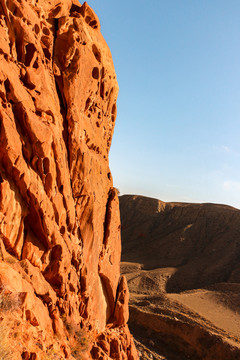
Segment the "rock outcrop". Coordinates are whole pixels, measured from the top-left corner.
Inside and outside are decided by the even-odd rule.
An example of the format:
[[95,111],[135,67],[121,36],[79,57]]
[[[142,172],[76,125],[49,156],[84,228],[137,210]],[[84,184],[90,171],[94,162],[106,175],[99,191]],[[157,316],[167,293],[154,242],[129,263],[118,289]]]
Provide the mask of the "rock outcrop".
[[141,196],[124,195],[120,197],[120,202],[122,229],[122,273],[127,276],[130,293],[130,328],[138,341],[144,359],[152,358],[181,360],[185,358],[195,360],[240,359],[240,321],[239,310],[240,294],[240,211],[230,206],[213,204],[169,203]]
[[88,5],[69,0],[32,0],[0,0],[0,226],[0,330],[7,332],[9,338],[7,344],[0,340],[0,348],[6,359],[137,359],[136,351],[127,327],[128,311],[126,283],[120,276],[120,255],[121,251],[120,222],[117,192],[114,188],[108,162],[108,157],[116,116],[116,103],[118,88],[110,51],[101,34],[99,21],[95,13]]

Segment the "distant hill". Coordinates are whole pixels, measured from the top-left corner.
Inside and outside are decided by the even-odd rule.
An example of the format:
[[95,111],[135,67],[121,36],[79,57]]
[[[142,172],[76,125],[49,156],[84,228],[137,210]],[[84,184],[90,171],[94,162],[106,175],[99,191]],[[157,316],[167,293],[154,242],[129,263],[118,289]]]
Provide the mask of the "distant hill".
[[240,211],[232,207],[214,204],[166,203],[159,200],[135,195],[125,195],[120,197],[120,208],[122,228],[122,273],[126,275],[130,291],[130,328],[136,339],[137,345],[144,359],[153,359],[180,360],[184,359],[199,360],[233,360],[240,359],[240,313],[239,309],[240,299]]
[[162,267],[174,267],[179,270],[168,280],[167,287],[167,292],[177,292],[201,287],[220,282],[240,282],[240,211],[230,206],[213,204],[173,203],[166,203],[156,199],[133,195],[125,195],[120,197],[120,208],[122,228],[122,261],[138,262],[142,264],[144,269],[152,269]]

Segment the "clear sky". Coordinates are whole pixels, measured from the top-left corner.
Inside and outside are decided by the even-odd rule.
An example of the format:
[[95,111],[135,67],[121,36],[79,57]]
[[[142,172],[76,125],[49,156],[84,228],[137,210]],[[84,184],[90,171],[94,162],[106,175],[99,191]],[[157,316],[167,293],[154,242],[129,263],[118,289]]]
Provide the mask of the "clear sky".
[[119,188],[121,194],[140,194],[157,198],[166,201],[214,202],[227,204],[240,208],[240,0],[234,0],[123,0],[119,1],[107,0],[89,0],[88,4],[94,9],[101,21],[102,32],[112,52],[120,89],[118,101],[118,114],[110,156],[110,166],[114,180],[114,186]]

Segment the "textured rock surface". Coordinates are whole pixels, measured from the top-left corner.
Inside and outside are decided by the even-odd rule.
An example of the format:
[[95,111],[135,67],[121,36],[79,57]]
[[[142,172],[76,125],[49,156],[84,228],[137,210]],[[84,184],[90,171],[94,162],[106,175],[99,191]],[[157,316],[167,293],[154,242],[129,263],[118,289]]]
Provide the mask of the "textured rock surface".
[[213,204],[168,203],[146,197],[125,195],[120,198],[123,249],[122,258],[122,272],[127,276],[130,293],[130,327],[136,338],[146,346],[139,345],[144,359],[150,359],[149,353],[154,359],[181,360],[186,358],[194,360],[240,359],[240,321],[239,310],[240,294],[240,210],[228,206]]
[[[124,281],[120,279],[119,265],[121,248],[118,197],[113,185],[108,163],[108,157],[116,116],[116,103],[118,88],[110,51],[102,37],[98,18],[88,5],[69,0],[51,1],[0,0],[0,224],[0,281],[3,304],[7,298],[16,298],[15,316],[25,338],[17,336],[18,345],[14,359],[45,359],[44,354],[51,358],[136,359],[136,352],[126,324],[127,318],[127,292]],[[2,325],[4,317],[14,315],[3,305],[1,311]]]

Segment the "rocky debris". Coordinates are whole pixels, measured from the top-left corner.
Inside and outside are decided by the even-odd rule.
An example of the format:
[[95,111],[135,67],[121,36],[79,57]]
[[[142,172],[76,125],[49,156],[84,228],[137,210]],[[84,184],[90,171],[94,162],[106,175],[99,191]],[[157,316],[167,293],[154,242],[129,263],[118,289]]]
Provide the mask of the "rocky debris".
[[[165,357],[158,354],[154,351],[145,346],[144,344],[139,341],[135,339],[134,341],[136,345],[136,347],[138,351],[139,359],[142,360],[167,360]],[[153,346],[156,344],[152,344],[152,341],[149,342],[151,343],[147,345]]]
[[122,229],[122,273],[126,276],[130,292],[130,318],[129,323],[130,329],[138,341],[137,349],[141,351],[140,358],[148,358],[150,353],[154,357],[175,360],[191,359],[193,360],[236,359],[240,358],[240,319],[238,310],[240,298],[239,294],[240,286],[239,268],[240,246],[240,210],[228,206],[213,204],[168,203],[158,200],[135,195],[125,195],[120,197],[120,202]]
[[[127,290],[122,289],[119,268],[121,246],[118,198],[109,169],[108,158],[116,116],[116,103],[118,88],[110,51],[101,34],[99,20],[87,3],[81,5],[78,1],[14,0],[0,0],[0,233],[0,283],[3,300],[7,291],[18,300],[19,309],[16,313],[13,329],[20,327],[25,336],[18,336],[18,346],[14,349],[15,359],[64,359],[68,358],[107,359],[137,359],[136,351],[127,326]],[[1,309],[0,326],[11,314]],[[102,348],[98,345],[98,339],[103,335],[106,347]],[[15,344],[15,338],[10,336],[9,344]]]

